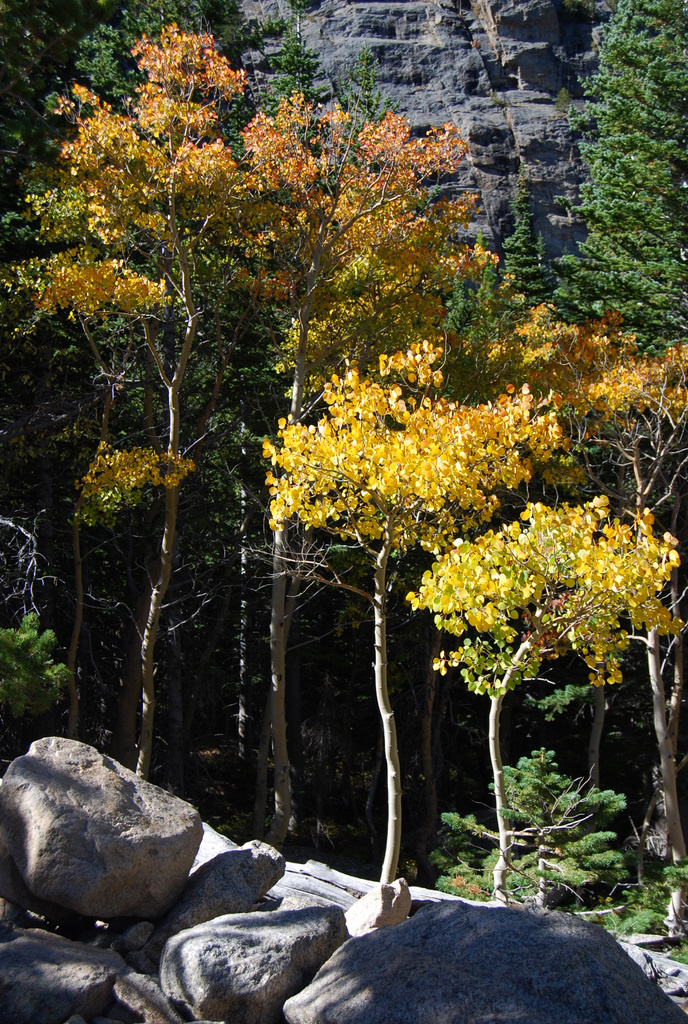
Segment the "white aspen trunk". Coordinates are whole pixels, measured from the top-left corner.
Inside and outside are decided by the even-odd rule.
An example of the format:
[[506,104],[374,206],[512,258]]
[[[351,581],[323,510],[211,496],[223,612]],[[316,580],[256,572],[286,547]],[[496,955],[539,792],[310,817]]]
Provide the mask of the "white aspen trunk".
[[395,719],[389,696],[387,676],[386,602],[387,568],[388,558],[393,546],[394,524],[391,518],[386,523],[382,546],[376,560],[374,598],[375,687],[383,731],[387,781],[387,809],[388,813],[385,851],[380,880],[382,884],[395,881],[398,865],[401,841],[401,806],[402,800],[400,767]]
[[[668,731],[675,759],[678,753],[678,736],[680,711],[684,686],[684,654],[683,631],[673,638],[672,650],[673,660],[673,680],[670,704],[670,710]],[[678,570],[674,569],[671,576],[671,611],[677,617],[681,617]]]
[[[151,580],[152,588],[141,647],[142,699],[141,719],[138,746],[137,774],[144,779],[148,778],[151,760],[155,709],[155,670],[154,653],[162,609],[172,572],[173,556],[175,546],[180,486],[166,487],[165,502],[165,520],[155,578]],[[185,333],[178,360],[171,381],[156,349],[153,336],[147,335],[148,346],[167,389],[168,403],[168,455],[179,457],[181,414],[180,393],[188,361],[196,334],[198,319],[191,292],[191,275],[187,255],[177,240],[174,248],[178,259],[187,320]],[[173,237],[177,239],[174,215],[174,197],[172,197],[170,225]]]
[[[271,665],[271,712],[274,771],[274,812],[266,841],[279,848],[286,837],[291,816],[291,792],[286,720],[286,652],[289,624],[287,589],[288,576],[284,557],[287,550],[288,524],[274,533],[273,548],[270,639]],[[297,422],[302,413],[306,376],[306,365],[309,325],[320,266],[320,250],[318,249],[306,277],[306,297],[298,312],[299,342],[295,357],[290,414],[290,422]]]
[[279,545],[272,554],[282,570],[273,577],[273,597],[271,609],[271,661],[274,674],[272,678],[270,715],[271,719],[274,774],[274,812],[266,841],[277,847],[283,843],[287,833],[292,811],[290,763],[288,753],[286,703],[286,652],[291,625],[302,582],[297,578],[293,578],[288,586],[288,575],[283,560],[286,544],[286,533],[279,533]]
[[[654,629],[649,632],[647,643],[649,672],[652,691],[654,724],[660,759],[660,766],[669,844],[672,862],[677,865],[686,855],[686,846],[680,816],[678,799],[675,757],[668,726],[665,691],[661,671],[661,656],[658,631]],[[677,889],[672,894],[668,908],[666,922],[670,935],[679,935],[683,933],[685,912],[683,890]]]
[[148,778],[150,768],[156,700],[155,693],[155,669],[154,652],[163,604],[171,576],[174,545],[176,537],[176,524],[179,499],[179,487],[166,488],[165,513],[165,523],[158,565],[157,577],[152,587],[146,624],[141,645],[142,699],[141,719],[138,744],[137,775],[144,779]]
[[536,900],[536,905],[545,910],[547,906],[547,900],[548,888],[547,881],[543,873],[547,866],[547,862],[546,858],[548,854],[547,848],[541,845],[538,850],[538,869],[540,873],[538,885],[538,892]]
[[491,704],[490,709],[488,741],[492,768],[499,841],[499,858],[493,870],[494,897],[503,902],[508,902],[506,882],[511,868],[511,855],[512,837],[508,821],[504,814],[507,803],[500,743],[500,715],[505,695],[513,678],[531,650],[548,627],[542,623],[544,608],[538,608],[533,616],[533,632],[521,643],[499,685],[499,695],[490,697]]
[[287,637],[286,610],[287,575],[283,563],[285,544],[285,534],[282,529],[274,533],[273,570],[270,634],[271,666],[271,700],[270,711],[274,767],[274,813],[266,841],[276,847],[280,847],[286,836],[291,813],[291,801],[285,706],[286,684],[286,641]]
[[512,839],[508,821],[504,813],[507,805],[503,766],[500,745],[500,715],[504,697],[504,691],[497,696],[490,696],[489,737],[489,749],[492,768],[499,840],[499,858],[493,870],[494,897],[504,903],[508,902],[507,881],[511,866],[511,851]]

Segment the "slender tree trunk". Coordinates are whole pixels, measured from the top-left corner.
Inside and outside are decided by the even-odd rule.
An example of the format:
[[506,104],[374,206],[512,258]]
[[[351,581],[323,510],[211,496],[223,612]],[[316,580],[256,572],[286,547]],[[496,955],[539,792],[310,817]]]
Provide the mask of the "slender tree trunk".
[[536,899],[536,905],[542,909],[546,909],[548,896],[548,886],[546,877],[544,875],[547,865],[547,857],[550,852],[545,846],[541,845],[538,848],[538,869],[539,873],[538,892]]
[[600,785],[600,749],[606,710],[606,700],[605,685],[595,687],[595,702],[593,723],[589,739],[588,754],[588,765],[590,781],[598,789]]
[[383,731],[387,779],[387,826],[385,852],[380,879],[381,883],[391,883],[396,878],[401,842],[401,824],[402,802],[401,777],[395,719],[389,696],[387,676],[386,603],[387,565],[394,538],[394,523],[392,519],[387,519],[382,545],[376,560],[374,598],[375,687],[376,695]]
[[271,734],[271,721],[272,691],[268,690],[262,722],[257,755],[256,781],[252,833],[254,838],[262,839],[265,833],[265,824],[268,784],[268,764]]
[[270,717],[272,725],[272,737],[274,768],[274,813],[267,839],[268,843],[280,848],[286,836],[291,813],[290,775],[287,742],[286,713],[286,672],[287,612],[286,608],[287,576],[283,562],[286,540],[284,530],[275,532],[270,633],[271,667],[271,702]]
[[[668,729],[669,739],[676,759],[678,752],[678,744],[679,722],[684,686],[684,653],[683,630],[672,641],[673,673],[673,681],[670,702],[670,711]],[[681,617],[681,602],[680,597],[678,571],[675,567],[671,576],[671,611],[677,617]]]
[[[155,704],[155,666],[154,655],[160,618],[171,575],[176,538],[180,488],[178,485],[165,488],[165,521],[157,568],[152,583],[150,603],[141,646],[141,669],[142,691],[141,719],[138,746],[137,775],[148,778],[151,763]],[[174,319],[172,305],[164,324],[163,339],[163,358],[170,362],[170,369],[160,362],[153,335],[147,330],[148,349],[153,356],[167,391],[168,438],[167,453],[175,458],[179,457],[181,417],[180,392],[196,334],[198,319],[191,292],[191,272],[187,254],[179,241],[176,228],[175,196],[172,190],[170,209],[170,233],[175,240],[174,249],[179,266],[186,319],[186,328],[178,359],[171,376],[171,367],[174,351]],[[174,299],[174,288],[169,284],[170,297]]]
[[420,753],[423,778],[422,813],[423,820],[416,834],[416,858],[418,874],[418,884],[432,886],[437,879],[428,856],[428,843],[437,822],[437,791],[433,753],[433,729],[436,694],[439,674],[433,667],[434,660],[439,656],[443,636],[438,629],[432,627],[432,634],[430,639],[424,683],[424,697],[420,731]]
[[144,630],[141,647],[141,674],[142,688],[141,719],[138,743],[138,757],[136,769],[137,774],[144,779],[148,778],[151,763],[154,719],[156,702],[155,693],[155,665],[154,654],[162,608],[171,577],[174,547],[176,536],[176,525],[179,497],[179,486],[166,488],[165,522],[157,572],[153,580],[146,624]]
[[[287,835],[291,814],[290,771],[286,722],[286,653],[290,616],[299,588],[298,581],[293,578],[291,589],[287,585],[288,572],[284,561],[288,546],[288,526],[275,532],[273,544],[273,580],[271,598],[271,614],[270,635],[272,706],[271,710],[274,771],[274,812],[267,839],[272,845],[280,847]],[[302,415],[306,378],[306,363],[310,322],[319,274],[326,226],[323,222],[311,265],[305,277],[305,299],[298,310],[299,340],[295,356],[289,421],[297,422]]]
[[135,770],[137,761],[137,722],[138,708],[141,695],[141,642],[150,604],[151,585],[150,574],[146,573],[145,589],[137,596],[134,618],[126,653],[115,715],[115,721],[110,748],[111,755],[123,765],[131,770]]
[[499,857],[493,871],[494,887],[494,897],[503,902],[508,902],[507,887],[508,874],[511,870],[511,851],[512,839],[508,820],[504,812],[507,806],[506,792],[500,742],[500,714],[504,697],[503,692],[496,696],[490,696],[489,737],[489,748],[495,794],[495,802],[499,840]]
[[[286,536],[280,532],[280,549],[282,553],[278,561],[283,570],[273,578],[273,597],[271,612],[271,626],[272,700],[271,704],[272,740],[275,792],[275,809],[266,841],[279,848],[286,837],[291,816],[291,784],[287,737],[286,704],[286,654],[290,630],[302,583],[296,576],[290,580],[285,569]],[[278,592],[276,599],[274,593],[276,588]]]
[[506,882],[511,868],[511,854],[512,838],[509,822],[504,813],[507,806],[507,800],[500,741],[500,715],[505,695],[509,690],[510,683],[529,652],[533,648],[545,631],[546,626],[542,621],[544,609],[539,607],[533,615],[533,631],[522,643],[514,655],[511,663],[500,682],[498,695],[489,697],[491,702],[489,721],[489,748],[492,767],[499,840],[499,857],[493,872],[495,897],[502,902],[508,902]]
[[[183,798],[185,789],[185,774],[184,770],[185,754],[184,707],[183,682],[181,613],[180,602],[180,588],[174,584],[174,575],[168,591],[171,598],[167,613],[167,632],[165,681],[167,693],[167,790]],[[175,571],[180,567],[180,558],[177,545],[174,553],[173,566]]]
[[377,863],[379,852],[379,839],[374,817],[374,806],[377,789],[382,769],[384,745],[383,741],[382,730],[380,730],[377,741],[374,765],[368,789],[365,808],[366,821],[371,841],[371,853],[373,863]]
[[[678,798],[675,756],[668,727],[666,701],[661,669],[661,653],[657,630],[652,630],[648,635],[648,665],[652,691],[654,724],[658,747],[670,853],[673,864],[678,864],[686,855],[686,845],[680,817]],[[672,894],[668,909],[666,922],[671,935],[682,934],[685,910],[684,905],[684,892],[678,888]]]

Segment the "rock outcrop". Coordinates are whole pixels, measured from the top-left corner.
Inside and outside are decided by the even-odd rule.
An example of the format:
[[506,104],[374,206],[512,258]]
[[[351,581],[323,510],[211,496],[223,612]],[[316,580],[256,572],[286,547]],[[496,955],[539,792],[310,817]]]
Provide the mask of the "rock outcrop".
[[[172,906],[183,889],[202,836],[201,817],[189,804],[142,780],[122,766],[83,743],[60,738],[44,738],[31,745],[27,754],[11,763],[0,786],[0,895],[30,909],[41,910],[25,894],[75,913],[106,918],[126,916],[158,917]],[[22,885],[13,886],[18,873]]]
[[513,908],[467,906],[453,903],[427,907],[396,929],[380,929],[350,941],[337,951],[306,989],[286,1002],[283,1013],[290,1024],[417,1024],[421,1021],[441,1021],[445,1024],[472,1024],[476,1021],[499,1021],[503,1024],[583,1024],[681,1024],[686,1015],[651,983],[606,931],[561,913]]
[[[189,1020],[257,1024],[303,1024],[445,1021],[450,1024],[487,1020],[600,1024],[670,1024],[685,1019],[680,1009],[646,976],[648,964],[636,965],[605,931],[564,915],[486,906],[409,886],[402,880],[385,887],[312,863],[286,865],[280,853],[258,841],[239,847],[198,823],[194,809],[141,781],[85,745],[55,739],[41,741],[10,766],[0,789],[0,1024],[181,1024]],[[169,846],[179,845],[185,880],[168,867]],[[685,982],[662,971],[657,979],[669,981],[676,996],[685,990]],[[131,862],[138,858],[140,903],[136,904]],[[74,895],[83,877],[85,897],[82,912]],[[154,887],[149,861],[164,866]],[[127,917],[113,916],[113,907],[127,905]],[[57,923],[69,936],[54,934]]]
[[231,1021],[235,1024],[279,1024],[285,999],[301,990],[348,936],[343,913],[339,907],[310,906],[297,909],[275,910],[266,914],[243,914],[221,917],[180,933],[170,940],[165,947],[160,966],[161,985],[168,997],[196,1018]]
[[158,962],[163,948],[168,939],[180,932],[207,921],[229,914],[240,914],[251,910],[279,880],[283,876],[285,868],[284,858],[273,848],[264,843],[252,840],[243,847],[220,854],[202,865],[190,878],[178,901],[153,934],[141,951],[154,962]]
[[13,931],[0,936],[0,1024],[62,1024],[71,1014],[78,1013],[87,1018],[103,1014],[112,1002],[114,983],[119,973],[127,970],[123,961],[114,951],[100,949],[36,929]]
[[[548,257],[574,249],[585,233],[558,200],[558,196],[573,198],[586,175],[566,113],[569,101],[580,103],[583,81],[595,70],[601,29],[611,13],[606,0],[432,0],[428,2],[367,2],[325,0],[311,5],[300,21],[304,42],[318,53],[324,74],[323,85],[333,92],[364,47],[368,47],[379,62],[378,86],[420,133],[432,125],[453,121],[470,148],[464,167],[448,188],[457,192],[478,192],[481,206],[470,227],[474,237],[479,229],[500,252],[502,240],[514,230],[511,209],[521,160],[528,171],[536,228],[543,236]],[[242,8],[248,20],[288,15],[286,0],[243,0]],[[264,86],[269,65],[262,54],[254,51],[246,55],[248,72],[257,89]]]

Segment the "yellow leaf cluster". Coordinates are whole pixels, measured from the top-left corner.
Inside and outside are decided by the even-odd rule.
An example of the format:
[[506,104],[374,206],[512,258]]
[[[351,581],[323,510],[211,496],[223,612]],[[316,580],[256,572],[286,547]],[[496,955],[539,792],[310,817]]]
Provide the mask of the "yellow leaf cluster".
[[413,607],[433,610],[437,625],[459,637],[470,631],[491,635],[488,643],[467,640],[462,648],[445,658],[442,665],[470,663],[465,672],[473,690],[498,692],[505,678],[512,687],[525,675],[535,675],[544,658],[555,658],[567,651],[576,651],[590,667],[592,683],[620,682],[619,655],[629,642],[628,623],[635,629],[656,629],[661,633],[677,633],[683,623],[673,616],[658,596],[679,561],[675,539],[666,533],[661,539],[653,535],[653,518],[647,511],[632,525],[609,519],[608,499],[602,496],[584,505],[551,508],[539,503],[529,504],[518,520],[484,534],[475,540],[457,539],[424,576],[419,592],[406,595]]
[[68,241],[70,251],[32,267],[44,285],[35,292],[38,305],[52,312],[56,307],[70,307],[87,317],[116,307],[120,312],[153,311],[164,289],[160,282],[165,273],[177,293],[183,292],[181,263],[203,244],[207,260],[234,226],[236,211],[248,195],[229,146],[221,140],[220,111],[245,89],[245,73],[233,71],[226,60],[218,54],[211,36],[182,33],[175,25],[164,29],[158,44],[144,37],[132,51],[146,77],[128,111],[119,113],[83,86],[74,86],[72,100],[61,103],[61,112],[73,120],[76,131],[63,146],[57,167],[46,175],[49,188],[34,188],[28,200],[46,239]]
[[553,388],[561,394],[565,405],[578,415],[588,415],[601,420],[621,419],[627,422],[629,416],[650,412],[653,416],[665,416],[676,422],[686,416],[686,389],[688,382],[688,344],[672,346],[659,356],[638,352],[633,335],[623,334],[619,319],[611,316],[597,323],[579,326],[565,324],[558,320],[552,308],[544,305],[531,311],[527,320],[516,331],[523,344],[524,369],[534,387]]
[[150,312],[160,308],[164,300],[165,284],[160,280],[152,280],[145,275],[133,270],[121,259],[103,259],[93,263],[88,253],[69,251],[55,255],[42,265],[38,278],[41,283],[39,303],[41,308],[49,312],[59,309],[70,309],[76,307],[80,313],[89,316],[114,310],[125,313]]
[[132,506],[138,502],[143,488],[148,484],[169,489],[177,487],[184,477],[195,470],[194,461],[169,452],[158,453],[150,449],[133,448],[125,451],[112,449],[106,442],[99,444],[97,453],[86,474],[77,484],[81,489],[80,498],[80,517],[89,523],[103,522],[111,526],[118,511],[126,505]]
[[[277,469],[266,477],[272,495],[271,512],[273,528],[295,516],[308,526],[323,528],[365,544],[378,540],[392,522],[396,544],[401,549],[418,542],[437,552],[453,532],[456,513],[472,523],[490,519],[498,503],[497,489],[516,486],[529,478],[531,471],[527,453],[535,449],[543,456],[562,442],[554,410],[537,403],[527,388],[502,396],[497,402],[474,407],[460,406],[432,393],[432,385],[441,379],[434,365],[437,353],[431,346],[418,345],[383,362],[383,369],[400,373],[401,383],[376,383],[362,378],[357,368],[350,366],[342,376],[334,375],[323,390],[328,412],[315,424],[280,422],[279,446],[266,440],[263,451]],[[425,381],[429,390],[419,392],[418,381]]]
[[[249,164],[248,179],[256,200],[251,212],[257,248],[272,264],[284,270],[284,298],[290,302],[297,326],[288,343],[295,349],[305,344],[304,331],[308,332],[307,349],[319,384],[321,368],[335,350],[373,351],[385,345],[405,343],[418,335],[421,316],[440,324],[442,309],[431,296],[436,284],[448,291],[455,280],[480,271],[488,256],[456,243],[457,232],[466,225],[476,197],[467,196],[458,201],[428,203],[425,185],[441,174],[453,173],[466,152],[452,125],[433,131],[422,139],[413,138],[408,120],[389,113],[381,124],[367,124],[360,133],[350,115],[336,106],[325,113],[306,102],[298,93],[282,102],[274,117],[259,113],[243,133]],[[296,316],[298,310],[307,308],[307,315]]]

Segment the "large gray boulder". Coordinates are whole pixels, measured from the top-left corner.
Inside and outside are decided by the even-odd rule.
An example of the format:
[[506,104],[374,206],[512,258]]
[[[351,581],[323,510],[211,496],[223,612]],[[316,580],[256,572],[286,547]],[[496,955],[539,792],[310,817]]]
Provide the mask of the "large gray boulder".
[[143,948],[143,953],[153,961],[157,961],[167,940],[177,933],[209,920],[229,914],[248,912],[285,873],[284,857],[270,845],[254,840],[241,847],[221,853],[205,863],[192,874],[179,899]]
[[113,987],[118,974],[126,969],[121,957],[112,951],[99,949],[39,930],[14,930],[0,937],[0,1024],[60,1024],[73,1014],[79,1014],[88,1019],[103,1013],[112,1001]]
[[453,903],[429,906],[395,928],[380,929],[345,943],[325,965],[308,987],[287,1001],[283,1013],[289,1024],[424,1024],[473,1024],[498,1021],[502,1024],[641,1024],[685,1024],[685,1015],[663,992],[652,984],[606,931],[561,913],[512,908],[467,906]]
[[[192,806],[144,781],[114,761],[82,743],[61,738],[43,738],[32,745],[27,754],[13,761],[0,784],[0,857],[9,859],[0,870],[0,896],[26,906],[24,887],[36,898],[79,913],[106,919],[119,916],[160,917],[175,903],[185,883],[202,835],[201,818]],[[11,881],[16,868],[23,885],[14,887]]]
[[313,906],[291,910],[224,916],[182,932],[170,939],[164,948],[160,966],[160,980],[163,991],[182,1011],[194,1019],[230,1021],[234,1024],[279,1024],[284,1001],[303,987],[347,937],[343,910],[338,907]]

